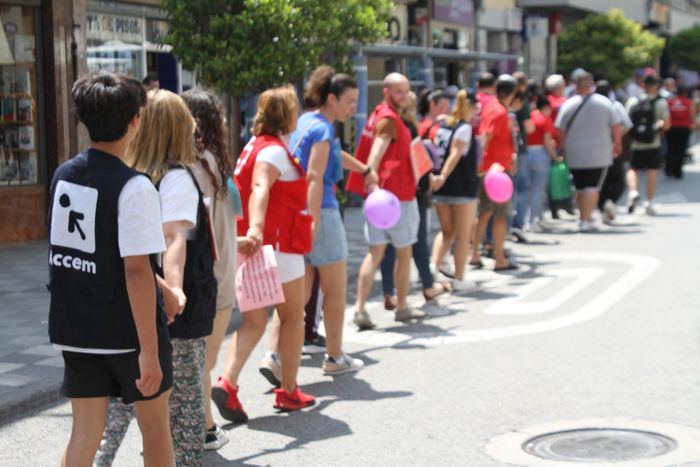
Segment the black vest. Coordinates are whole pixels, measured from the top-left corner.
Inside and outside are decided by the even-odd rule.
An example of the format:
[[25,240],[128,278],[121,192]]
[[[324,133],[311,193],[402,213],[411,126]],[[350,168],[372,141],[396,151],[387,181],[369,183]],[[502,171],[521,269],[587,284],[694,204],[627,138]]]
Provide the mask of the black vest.
[[[460,158],[452,173],[448,176],[442,187],[433,194],[440,196],[469,197],[476,197],[478,190],[477,162],[478,156],[478,141],[473,133],[468,153]],[[441,126],[440,132],[441,142],[440,146],[445,148],[445,152],[444,161],[448,158],[456,130],[465,123],[460,123],[453,127]],[[449,137],[444,136],[449,131]]]
[[[49,289],[51,293],[49,320],[49,334],[51,343],[82,348],[121,349],[139,348],[138,338],[127,291],[123,260],[120,254],[118,240],[118,201],[122,189],[131,178],[139,174],[116,157],[95,149],[89,149],[63,164],[56,170],[50,191],[48,224],[50,229],[49,252]],[[157,290],[157,305],[152,314],[158,327],[166,332],[164,313],[160,294]]]
[[[175,321],[169,325],[170,336],[174,338],[189,339],[204,337],[211,334],[216,310],[216,301],[218,285],[213,271],[214,261],[211,242],[209,219],[200,188],[190,168],[186,168],[198,191],[197,223],[187,241],[183,283],[183,290],[187,299],[185,309],[181,315],[176,316]],[[182,169],[182,166],[174,166],[170,169]],[[161,186],[159,181],[157,187]]]

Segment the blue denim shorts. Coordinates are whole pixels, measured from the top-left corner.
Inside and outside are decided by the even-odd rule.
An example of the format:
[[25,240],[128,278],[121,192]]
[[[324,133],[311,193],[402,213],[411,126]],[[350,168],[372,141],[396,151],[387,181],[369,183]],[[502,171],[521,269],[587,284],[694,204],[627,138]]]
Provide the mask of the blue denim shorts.
[[478,199],[476,197],[460,196],[451,196],[433,195],[433,200],[435,204],[459,205],[477,202]]
[[338,262],[347,259],[348,255],[348,249],[346,231],[340,212],[337,208],[325,208],[321,210],[321,222],[317,229],[311,252],[305,256],[306,263],[315,266],[322,266]]
[[366,222],[365,225],[365,234],[369,245],[383,245],[392,244],[394,247],[399,248],[410,246],[417,242],[419,225],[420,220],[417,202],[415,199],[411,201],[400,201],[401,209],[400,217],[396,225],[389,229],[382,230],[377,228]]

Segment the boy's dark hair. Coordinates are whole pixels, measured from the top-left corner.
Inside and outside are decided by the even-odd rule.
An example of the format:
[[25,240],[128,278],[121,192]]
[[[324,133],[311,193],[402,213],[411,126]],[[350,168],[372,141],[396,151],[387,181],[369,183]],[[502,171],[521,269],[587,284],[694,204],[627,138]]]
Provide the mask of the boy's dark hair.
[[129,124],[135,115],[139,115],[141,107],[145,105],[147,100],[146,93],[141,83],[137,80],[126,75],[109,73],[104,71],[94,73],[80,77],[74,84],[71,91],[77,117],[87,127],[91,141],[99,142],[107,142],[120,140],[126,134]]
[[505,98],[515,93],[517,88],[517,82],[512,77],[508,76],[503,76],[498,79],[496,86],[496,94],[499,99]]
[[159,76],[155,73],[148,73],[144,78],[142,82],[144,86],[149,86],[152,82],[159,81]]
[[496,79],[495,75],[489,72],[485,72],[480,75],[478,81],[478,87],[480,88],[493,87],[496,83]]

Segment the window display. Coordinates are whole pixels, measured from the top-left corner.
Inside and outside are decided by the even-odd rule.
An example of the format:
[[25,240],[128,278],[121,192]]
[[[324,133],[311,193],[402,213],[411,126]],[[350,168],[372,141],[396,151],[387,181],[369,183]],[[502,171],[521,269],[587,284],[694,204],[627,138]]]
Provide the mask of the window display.
[[0,6],[0,21],[2,25],[0,32],[0,186],[36,184],[40,182],[39,173],[37,137],[38,130],[36,104],[37,80],[35,22],[34,9],[29,7],[11,6]]

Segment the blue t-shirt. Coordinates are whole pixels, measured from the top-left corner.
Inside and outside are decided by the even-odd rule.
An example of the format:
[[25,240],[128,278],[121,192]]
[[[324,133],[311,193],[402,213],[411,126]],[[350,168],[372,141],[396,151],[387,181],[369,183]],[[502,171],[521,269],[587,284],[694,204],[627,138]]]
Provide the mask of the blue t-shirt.
[[298,158],[304,170],[307,171],[312,147],[315,143],[326,141],[330,142],[329,160],[323,178],[323,189],[322,208],[340,208],[336,198],[334,186],[343,176],[342,168],[341,149],[339,141],[334,138],[334,127],[322,114],[311,111],[305,113],[298,119],[296,131],[291,135],[289,147],[294,151],[294,156]]

